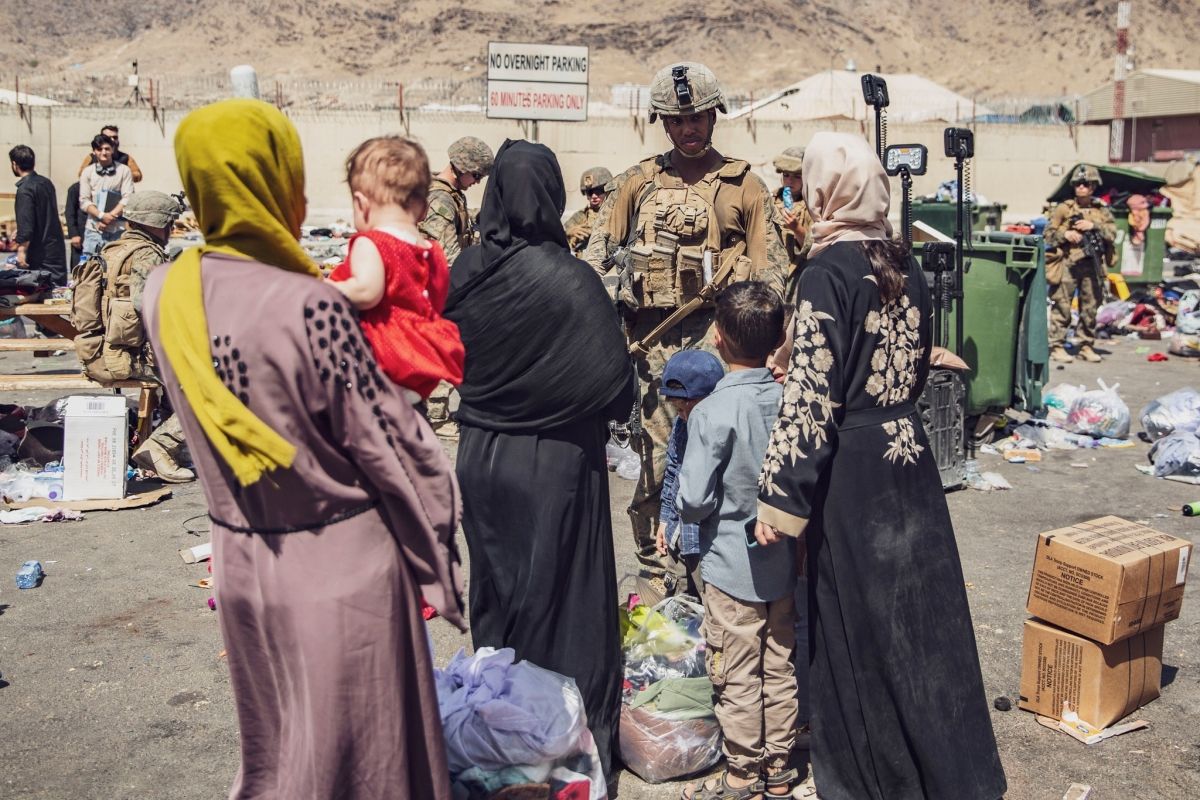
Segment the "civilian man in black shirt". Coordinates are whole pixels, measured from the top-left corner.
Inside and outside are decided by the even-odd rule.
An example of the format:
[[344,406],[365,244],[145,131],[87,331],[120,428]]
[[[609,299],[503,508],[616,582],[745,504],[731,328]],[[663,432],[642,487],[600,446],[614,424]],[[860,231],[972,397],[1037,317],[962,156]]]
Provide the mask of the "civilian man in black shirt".
[[55,285],[65,286],[67,282],[64,236],[59,218],[56,191],[51,181],[35,172],[35,154],[29,146],[19,145],[9,151],[12,173],[18,178],[15,205],[17,224],[18,264],[24,268],[48,271],[53,275]]

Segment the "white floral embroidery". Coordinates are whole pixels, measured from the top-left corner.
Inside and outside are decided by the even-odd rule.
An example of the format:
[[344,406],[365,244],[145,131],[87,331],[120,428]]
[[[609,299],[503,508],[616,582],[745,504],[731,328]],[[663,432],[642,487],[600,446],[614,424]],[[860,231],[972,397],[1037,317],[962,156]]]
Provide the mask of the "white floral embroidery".
[[[872,373],[866,381],[865,390],[881,406],[893,406],[911,400],[916,383],[918,366],[924,357],[924,349],[920,345],[920,327],[922,320],[920,309],[914,306],[907,295],[902,296],[884,305],[880,312],[870,311],[864,321],[864,330],[869,334],[878,335],[879,340],[870,362]],[[893,462],[913,463],[925,447],[917,443],[915,429],[910,419],[884,422],[885,433],[892,437],[884,457]]]
[[900,460],[907,464],[915,464],[917,456],[924,450],[923,446],[917,443],[915,429],[911,419],[906,418],[883,423],[884,432],[893,438],[883,456],[890,460],[893,464]]
[[827,428],[833,420],[833,411],[842,404],[831,401],[829,390],[829,371],[833,368],[834,359],[826,337],[820,330],[821,322],[834,320],[831,315],[813,309],[810,300],[801,302],[795,313],[792,330],[794,345],[787,377],[784,385],[781,412],[772,434],[759,484],[770,495],[786,496],[786,492],[776,484],[775,479],[786,463],[794,465],[796,461],[808,457],[808,453],[818,450],[827,443]]

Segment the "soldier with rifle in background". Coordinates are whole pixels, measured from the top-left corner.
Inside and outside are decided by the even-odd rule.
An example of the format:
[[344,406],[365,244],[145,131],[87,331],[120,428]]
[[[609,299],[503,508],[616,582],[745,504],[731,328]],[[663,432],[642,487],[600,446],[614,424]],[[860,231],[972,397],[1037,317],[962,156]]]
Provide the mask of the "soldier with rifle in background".
[[1080,357],[1089,362],[1098,362],[1102,360],[1093,348],[1097,310],[1103,298],[1107,277],[1107,266],[1112,256],[1116,234],[1115,222],[1110,210],[1094,197],[1101,184],[1099,172],[1093,165],[1079,165],[1073,174],[1071,182],[1075,196],[1055,207],[1045,230],[1046,255],[1046,275],[1052,301],[1051,324],[1049,334],[1052,360],[1069,364],[1075,360],[1066,350],[1066,335],[1070,326],[1072,298],[1078,288],[1079,300],[1078,305],[1079,319],[1076,331]]

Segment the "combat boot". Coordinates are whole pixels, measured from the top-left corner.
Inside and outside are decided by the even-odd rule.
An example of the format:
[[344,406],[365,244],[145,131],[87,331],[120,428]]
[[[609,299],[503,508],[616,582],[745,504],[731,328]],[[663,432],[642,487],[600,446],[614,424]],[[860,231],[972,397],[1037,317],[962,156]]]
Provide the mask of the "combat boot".
[[180,465],[161,444],[150,438],[145,441],[132,456],[132,462],[143,469],[153,471],[163,481],[167,483],[183,483],[195,480],[195,475],[193,471]]
[[1079,349],[1078,353],[1079,357],[1088,362],[1095,363],[1099,363],[1104,359],[1089,345],[1085,344]]
[[1055,361],[1063,363],[1073,363],[1075,359],[1066,350],[1062,345],[1057,345],[1051,349],[1050,358]]

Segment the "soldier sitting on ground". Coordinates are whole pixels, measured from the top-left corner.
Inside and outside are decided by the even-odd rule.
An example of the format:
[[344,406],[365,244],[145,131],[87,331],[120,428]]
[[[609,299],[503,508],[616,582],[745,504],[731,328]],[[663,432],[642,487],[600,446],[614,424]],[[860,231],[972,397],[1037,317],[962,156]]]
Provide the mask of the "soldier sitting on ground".
[[572,252],[578,255],[586,249],[598,213],[604,202],[606,195],[606,186],[612,179],[612,173],[604,167],[592,167],[582,174],[580,182],[580,190],[586,201],[586,205],[571,216],[564,225],[567,234],[568,244]]
[[1070,364],[1074,359],[1065,348],[1067,331],[1070,326],[1072,298],[1078,288],[1079,300],[1079,319],[1076,331],[1080,357],[1089,362],[1100,362],[1102,357],[1094,351],[1096,314],[1103,297],[1107,266],[1112,256],[1116,232],[1115,222],[1110,210],[1094,197],[1101,184],[1099,172],[1093,165],[1079,165],[1072,176],[1073,197],[1055,207],[1045,230],[1046,255],[1046,276],[1052,302],[1049,342],[1052,360]]

